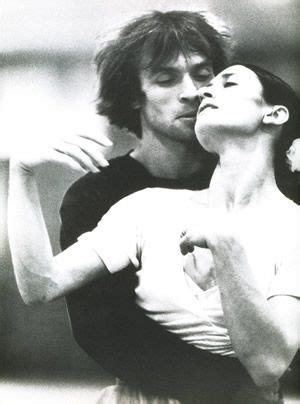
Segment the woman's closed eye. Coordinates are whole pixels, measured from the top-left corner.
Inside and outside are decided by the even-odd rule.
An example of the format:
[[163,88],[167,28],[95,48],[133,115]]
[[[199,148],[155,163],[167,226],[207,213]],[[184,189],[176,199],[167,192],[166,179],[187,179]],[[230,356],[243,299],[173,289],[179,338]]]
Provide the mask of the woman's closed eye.
[[235,82],[231,81],[227,81],[224,85],[225,88],[228,87],[239,85]]

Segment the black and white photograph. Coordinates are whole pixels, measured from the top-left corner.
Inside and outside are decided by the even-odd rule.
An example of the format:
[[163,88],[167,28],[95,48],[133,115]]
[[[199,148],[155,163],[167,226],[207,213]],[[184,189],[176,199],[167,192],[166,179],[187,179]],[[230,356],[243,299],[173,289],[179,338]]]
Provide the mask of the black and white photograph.
[[0,393],[0,404],[300,404],[300,0],[89,0],[85,2],[77,0],[4,0],[0,6]]

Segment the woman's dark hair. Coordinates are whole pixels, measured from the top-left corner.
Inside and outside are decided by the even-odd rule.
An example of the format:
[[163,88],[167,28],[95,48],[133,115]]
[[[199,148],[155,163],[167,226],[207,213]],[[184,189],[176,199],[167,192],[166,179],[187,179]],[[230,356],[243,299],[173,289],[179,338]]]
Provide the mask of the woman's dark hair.
[[299,137],[300,123],[300,99],[290,85],[277,76],[266,70],[258,66],[252,64],[236,62],[235,65],[238,64],[248,68],[256,74],[263,87],[263,95],[266,102],[272,105],[283,105],[289,110],[289,120],[282,126],[281,135],[276,144],[275,154],[274,159],[275,173],[277,184],[280,190],[289,197],[299,203],[300,201],[299,187],[297,183],[298,178],[291,173],[286,162],[286,152],[289,148],[294,140]]
[[[179,53],[186,55],[191,52],[198,52],[204,54],[211,61],[214,72],[218,73],[226,67],[228,56],[228,34],[217,31],[207,20],[203,13],[187,11],[172,11],[166,12],[154,11],[129,22],[120,32],[117,38],[108,42],[96,55],[95,60],[100,85],[97,96],[97,112],[108,117],[109,121],[121,128],[126,128],[141,138],[140,112],[133,108],[134,102],[140,99],[141,93],[139,74],[141,68],[154,69],[162,64],[176,59]],[[141,64],[146,58],[149,63],[145,66]]]

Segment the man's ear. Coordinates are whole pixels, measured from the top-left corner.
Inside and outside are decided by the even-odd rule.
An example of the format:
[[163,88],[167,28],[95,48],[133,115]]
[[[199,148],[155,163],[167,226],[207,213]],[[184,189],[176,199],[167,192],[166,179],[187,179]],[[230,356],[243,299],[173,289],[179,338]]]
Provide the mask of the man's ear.
[[136,95],[134,100],[131,102],[131,106],[132,108],[137,110],[141,108],[143,104],[144,97],[144,93],[142,92],[140,92],[140,93]]
[[265,124],[282,125],[289,120],[289,112],[287,108],[285,106],[281,105],[276,105],[271,107],[270,107],[269,111],[265,113],[264,117],[262,122]]

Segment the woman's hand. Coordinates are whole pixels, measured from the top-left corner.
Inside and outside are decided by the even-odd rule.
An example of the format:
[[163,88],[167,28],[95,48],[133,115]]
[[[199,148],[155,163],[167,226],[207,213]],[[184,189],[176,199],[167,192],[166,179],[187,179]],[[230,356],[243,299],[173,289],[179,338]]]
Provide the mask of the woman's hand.
[[12,156],[11,161],[12,167],[16,167],[21,169],[28,174],[33,174],[45,165],[55,166],[70,169],[81,174],[88,172],[98,172],[100,168],[110,165],[104,156],[104,151],[106,147],[112,146],[112,142],[108,138],[103,136],[81,135],[72,135],[61,139],[57,139],[51,144],[38,143],[30,144],[25,150],[19,151]]
[[185,255],[194,251],[194,247],[196,246],[204,248],[208,248],[207,247],[206,237],[201,227],[192,226],[194,227],[187,230],[182,231],[181,235],[180,236],[180,249],[182,254]]
[[181,233],[180,238],[180,248],[183,255],[193,252],[195,246],[202,248],[209,248],[219,239],[228,238],[233,236],[234,231],[236,228],[237,221],[233,214],[224,211],[220,209],[202,207],[198,217],[186,226]]
[[56,298],[94,278],[106,268],[96,255],[77,246],[68,253],[60,254],[58,258],[54,257],[41,204],[39,185],[41,176],[44,184],[51,188],[49,178],[57,180],[71,173],[82,174],[88,171],[94,172],[109,164],[103,155],[103,147],[112,145],[110,141],[104,137],[80,135],[65,138],[55,142],[51,145],[30,145],[26,150],[22,150],[14,155],[11,160],[9,187],[8,210],[8,229],[10,246],[16,279],[19,289],[24,301],[28,303],[47,301]]

